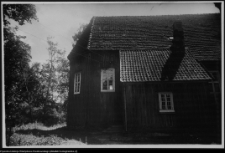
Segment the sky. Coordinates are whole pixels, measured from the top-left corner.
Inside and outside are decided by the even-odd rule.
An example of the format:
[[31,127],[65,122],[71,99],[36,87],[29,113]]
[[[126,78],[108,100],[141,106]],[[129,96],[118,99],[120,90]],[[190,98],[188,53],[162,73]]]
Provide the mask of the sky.
[[32,20],[32,24],[27,23],[23,26],[19,26],[16,22],[12,21],[11,20],[12,26],[18,25],[19,29],[17,33],[27,37],[23,41],[27,43],[31,46],[31,57],[32,55],[31,63],[37,62],[44,63],[48,58],[48,50],[47,37],[53,37],[53,41],[58,43],[58,48],[66,51],[66,57],[72,49],[72,45],[73,41],[72,37],[77,31],[81,24],[88,24],[93,16],[139,16],[162,15],[185,14],[194,14],[215,13],[219,13],[219,10],[214,6],[213,2],[197,2],[199,3],[187,2],[176,2],[172,3],[158,2],[153,3],[151,2],[123,2],[118,3],[112,2],[100,2],[96,3],[92,2],[70,2],[65,3],[59,2],[55,3],[51,2],[46,3],[42,2],[38,2],[34,3],[30,3],[35,4],[39,21]]

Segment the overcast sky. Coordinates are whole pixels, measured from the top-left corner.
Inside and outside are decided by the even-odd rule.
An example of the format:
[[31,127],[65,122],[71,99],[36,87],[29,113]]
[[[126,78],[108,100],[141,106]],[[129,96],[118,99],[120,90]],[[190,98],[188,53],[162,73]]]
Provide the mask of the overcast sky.
[[[37,15],[38,19],[39,17],[39,22],[33,20],[32,24],[26,24],[22,26],[19,26],[18,34],[26,36],[25,42],[31,46],[31,50],[32,62],[39,62],[43,63],[48,59],[47,42],[47,36],[54,36],[54,41],[58,43],[59,49],[66,49],[66,57],[72,49],[72,44],[73,40],[72,37],[76,31],[77,31],[81,24],[85,24],[90,22],[90,19],[94,16],[141,16],[158,15],[181,14],[191,14],[214,13],[218,13],[219,11],[212,2],[190,3],[165,3],[161,2],[153,3],[148,2],[116,3],[86,3],[88,2],[82,3],[75,2],[73,3],[47,3],[32,3],[36,5]],[[12,24],[15,25],[15,23]]]

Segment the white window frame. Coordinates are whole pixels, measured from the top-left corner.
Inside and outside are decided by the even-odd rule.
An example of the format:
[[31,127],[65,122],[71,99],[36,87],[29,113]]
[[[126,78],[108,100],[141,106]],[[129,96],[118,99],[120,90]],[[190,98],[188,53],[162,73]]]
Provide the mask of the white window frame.
[[[174,107],[173,96],[172,92],[160,92],[159,94],[158,92],[159,102],[159,112],[175,112]],[[162,96],[160,95],[165,95],[163,96],[169,95],[170,97],[170,101],[171,109],[168,109],[167,100],[166,96],[165,99],[165,109],[162,109]]]
[[[79,73],[75,73],[74,76],[74,94],[80,94],[81,82],[81,72],[77,72]],[[78,80],[78,78],[79,78],[79,79]]]
[[[115,92],[115,69],[113,68],[110,68],[106,69],[102,69],[101,72],[101,81],[100,79],[101,85],[101,92]],[[113,89],[110,89],[109,82],[109,78],[108,78],[110,74],[110,70],[112,73],[112,80],[113,82],[111,88]],[[107,84],[107,89],[103,89],[103,81],[106,80]],[[108,75],[107,73],[108,70]]]

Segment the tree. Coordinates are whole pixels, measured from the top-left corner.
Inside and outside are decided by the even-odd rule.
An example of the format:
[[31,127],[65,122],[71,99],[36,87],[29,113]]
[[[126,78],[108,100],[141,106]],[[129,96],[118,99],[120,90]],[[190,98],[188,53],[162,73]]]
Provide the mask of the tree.
[[[69,65],[68,61],[65,57],[66,52],[59,49],[58,48],[58,44],[54,42],[53,43],[52,37],[48,37],[47,40],[48,44],[49,44],[48,48],[49,58],[46,63],[43,64],[41,69],[39,64],[34,65],[35,70],[37,70],[35,74],[37,74],[39,82],[40,82],[42,97],[43,99],[40,105],[40,101],[38,106],[43,106],[35,108],[41,110],[41,114],[39,112],[39,117],[40,121],[46,125],[51,125],[59,123],[65,121],[65,114],[63,108],[62,110],[63,105],[55,102],[64,102],[66,98],[67,100],[68,90],[68,77]],[[31,105],[33,108],[35,106],[32,106],[32,105],[38,103],[34,101],[33,101]],[[39,111],[36,111],[36,115]],[[32,96],[35,96],[35,92],[34,95]]]
[[68,96],[69,86],[69,63],[68,58],[67,60],[65,56],[66,52],[67,51],[63,51],[57,59],[57,66],[56,71],[57,69],[57,73],[58,87],[57,85],[58,98],[59,98],[61,102],[65,102],[65,100],[66,100]]
[[221,3],[220,2],[216,2],[214,3],[215,7],[217,7],[220,11],[221,14]]
[[73,37],[72,35],[72,37],[74,41],[75,42],[71,45],[74,47],[75,46],[77,41],[78,41],[80,37],[83,33],[86,28],[87,28],[88,24],[81,24],[77,31],[74,35]]
[[10,24],[10,23],[7,19],[7,18],[10,19],[10,18],[14,20],[20,24],[20,25],[24,25],[25,21],[29,23],[32,23],[32,20],[38,20],[37,16],[36,15],[36,10],[35,5],[31,4],[3,4],[3,16],[4,26],[6,26]]
[[[56,93],[58,92],[61,86],[61,84],[67,80],[67,73],[65,73],[66,69],[68,69],[68,60],[66,60],[65,55],[66,52],[59,49],[57,47],[58,44],[53,42],[51,37],[50,36],[47,40],[48,44],[49,44],[48,51],[49,55],[49,59],[47,63],[42,66],[44,66],[43,69],[48,77],[49,78],[45,81],[48,82],[47,98],[49,96],[51,97],[53,101],[57,101],[58,97]],[[59,93],[62,94],[62,92]],[[61,89],[60,91],[62,91]]]
[[[3,6],[4,38],[4,66],[5,64],[4,70],[5,78],[5,104],[6,120],[7,138],[11,136],[12,127],[20,123],[21,115],[21,110],[23,106],[22,104],[25,99],[23,95],[24,87],[26,84],[26,74],[29,70],[29,64],[31,57],[30,55],[31,47],[27,44],[20,40],[24,37],[14,35],[16,31],[19,27],[11,28],[10,23],[8,19],[12,19],[16,21],[21,25],[25,25],[25,22],[31,23],[32,20],[38,20],[36,14],[36,9],[34,5],[30,4],[4,4]],[[9,144],[9,139],[7,139],[7,146]]]
[[51,39],[53,38],[49,37],[47,39],[47,42],[49,45],[48,49],[49,57],[48,63],[45,66],[46,72],[50,73],[48,75],[48,84],[47,97],[48,97],[50,93],[53,101],[54,101],[54,92],[56,89],[57,84],[56,75],[56,67],[55,65],[56,63],[58,51],[59,52],[61,51],[57,49],[57,43],[54,43]]
[[66,51],[63,51],[57,48],[57,43],[55,43],[51,40],[53,39],[49,37],[47,41],[48,41],[49,46],[48,49],[49,55],[49,59],[47,63],[43,65],[43,71],[44,69],[46,76],[49,78],[46,80],[46,84],[48,81],[48,87],[47,96],[51,95],[53,101],[56,101],[61,99],[63,102],[66,98],[68,93],[68,79],[69,65],[69,61],[65,58]]

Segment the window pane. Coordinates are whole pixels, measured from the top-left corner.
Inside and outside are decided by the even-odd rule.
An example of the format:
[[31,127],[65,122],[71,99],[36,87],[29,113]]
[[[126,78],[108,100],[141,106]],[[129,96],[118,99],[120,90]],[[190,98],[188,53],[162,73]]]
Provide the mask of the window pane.
[[77,77],[77,81],[78,83],[80,79],[80,75],[78,73]]
[[75,83],[75,90],[74,88],[75,91],[73,92],[77,92],[77,83]]
[[109,90],[113,90],[113,79],[114,78],[110,77],[109,82]]
[[113,90],[113,86],[111,84],[109,87],[109,90]]
[[167,97],[168,98],[166,99],[169,103],[171,101],[170,97]]
[[76,92],[78,92],[78,83],[76,83]]
[[171,109],[171,102],[169,101],[167,101],[167,109]]
[[165,104],[166,103],[162,101],[162,109],[166,109]]
[[107,90],[107,80],[104,80],[103,83],[103,90]]
[[77,87],[77,92],[81,91],[80,90],[80,84],[78,82]]
[[171,100],[171,98],[169,94],[166,94],[166,99],[169,103]]
[[163,94],[161,94],[161,100],[164,101],[165,101],[165,98]]
[[112,85],[113,85],[113,80],[112,76],[109,80],[109,86]]

